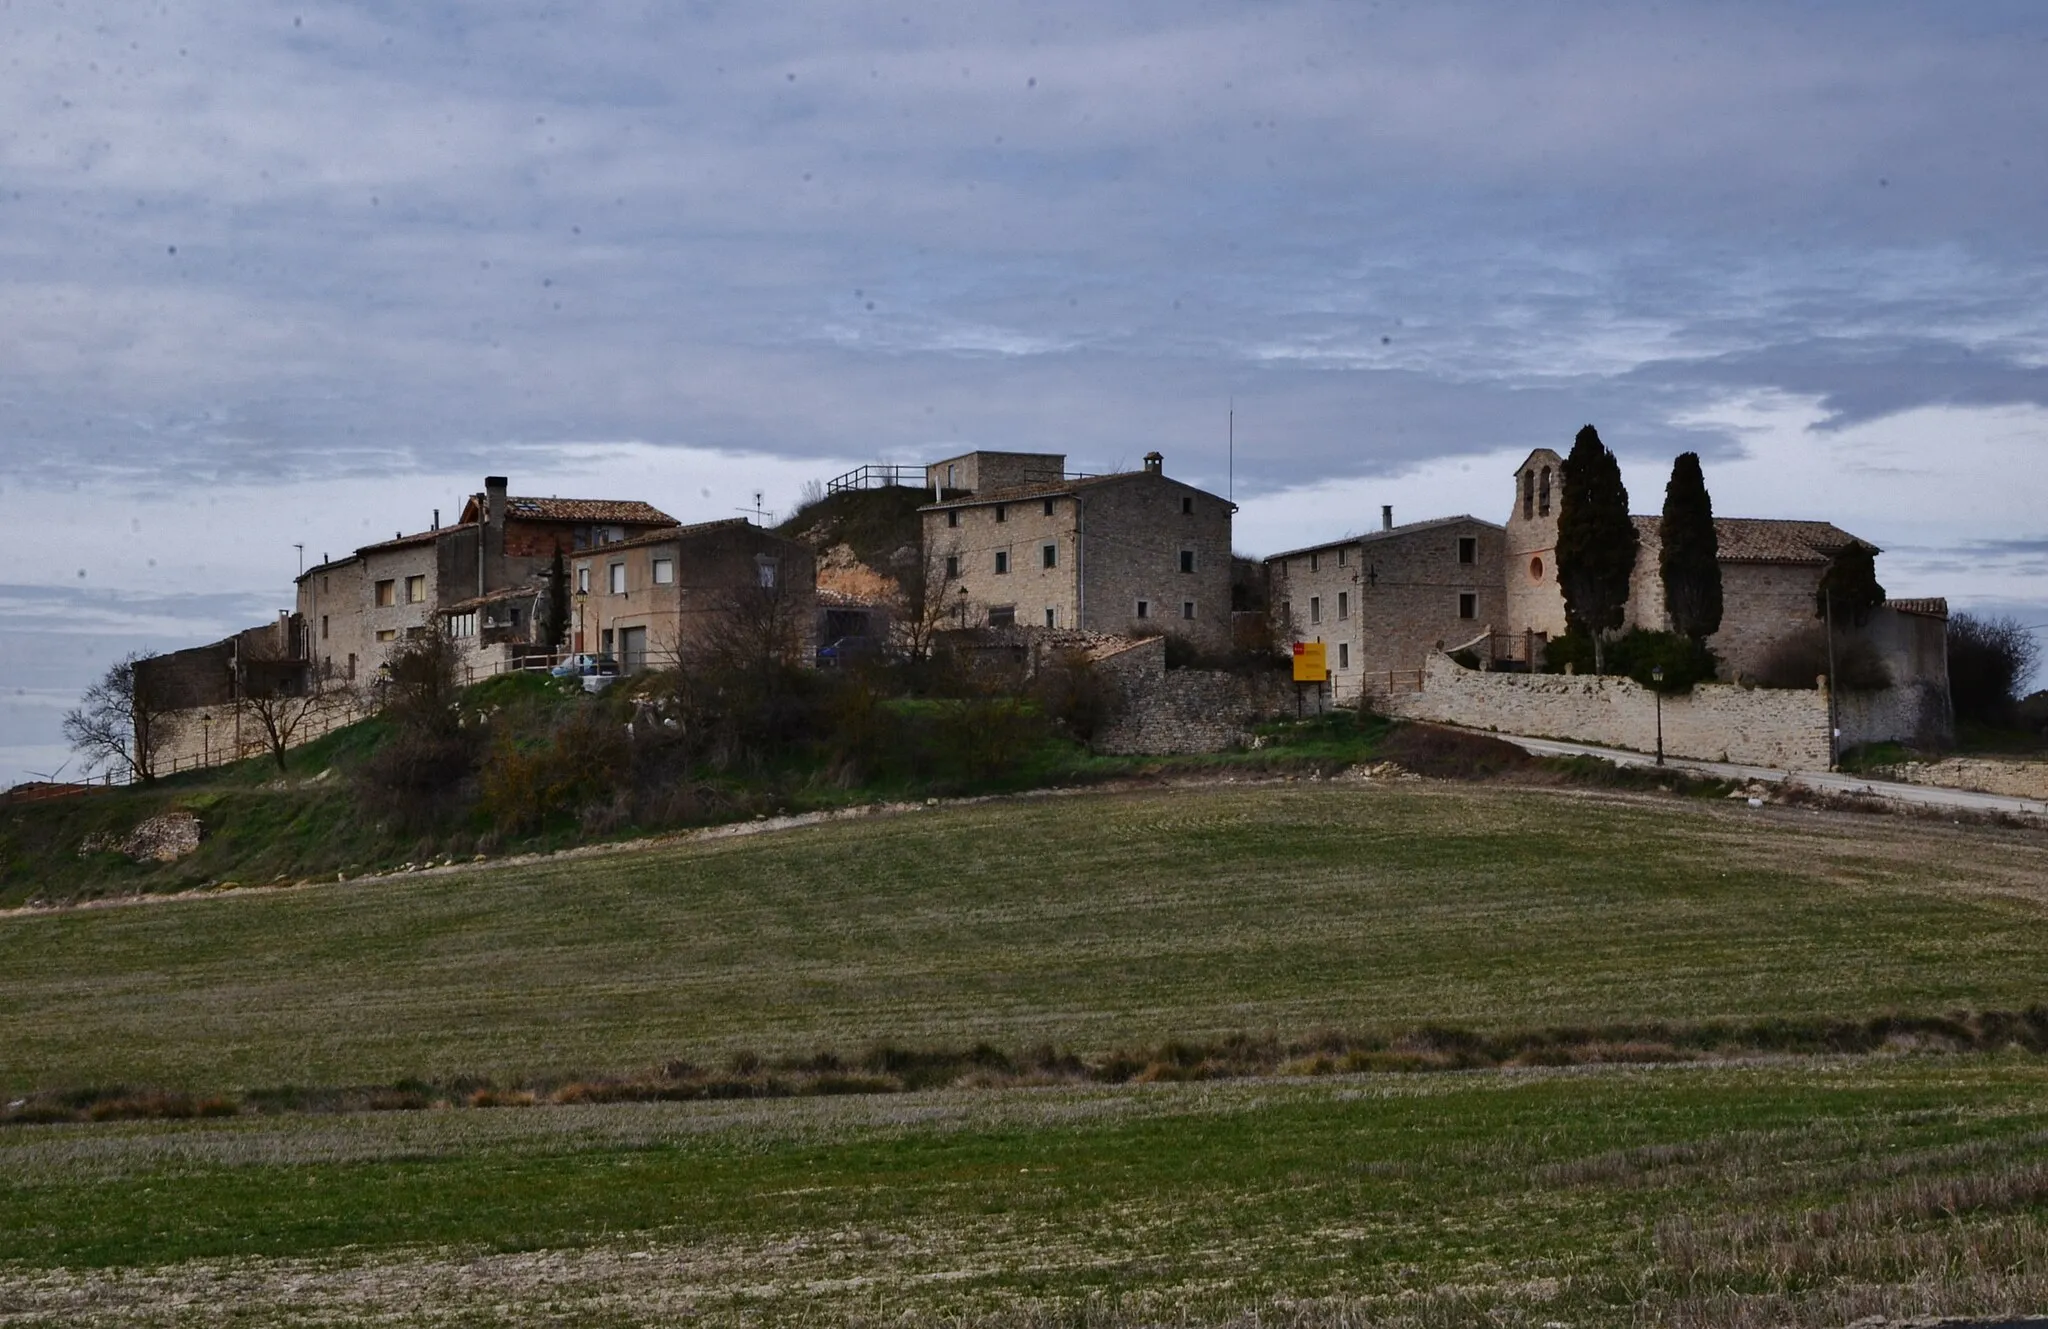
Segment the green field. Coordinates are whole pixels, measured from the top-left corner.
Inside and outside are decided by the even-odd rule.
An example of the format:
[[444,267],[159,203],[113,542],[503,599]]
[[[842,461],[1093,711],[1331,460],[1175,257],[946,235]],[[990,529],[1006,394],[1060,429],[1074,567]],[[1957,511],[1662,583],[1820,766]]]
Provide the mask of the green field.
[[[239,1308],[245,1322],[664,1323],[690,1312],[708,1321],[1151,1322],[1396,1323],[1844,1323],[1861,1315],[2048,1305],[2048,1060],[2016,1049],[1940,1056],[1900,1036],[1874,1056],[1758,1058],[1740,1030],[2033,1008],[2048,996],[2048,842],[2039,833],[1682,800],[1425,782],[1298,782],[1032,797],[451,873],[0,917],[0,1095],[254,1094],[225,1119],[0,1126],[0,1323],[204,1323],[204,1308]],[[473,1108],[448,1086],[527,1086],[541,1100],[578,1077],[642,1077],[671,1062],[723,1066],[985,1045],[1007,1067],[1046,1047],[1080,1064],[1223,1040],[1405,1047],[1434,1025],[1491,1037],[1564,1029],[1611,1060],[1675,1031],[1723,1029],[1723,1058],[1693,1064],[1095,1084],[1085,1075],[967,1078],[993,1087],[724,1102]],[[255,1113],[263,1090],[407,1083],[446,1108],[407,1112]]]

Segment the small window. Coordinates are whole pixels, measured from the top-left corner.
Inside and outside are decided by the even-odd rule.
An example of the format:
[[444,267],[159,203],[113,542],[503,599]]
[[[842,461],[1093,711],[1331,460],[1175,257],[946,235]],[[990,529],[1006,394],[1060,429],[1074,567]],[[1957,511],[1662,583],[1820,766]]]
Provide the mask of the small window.
[[1457,548],[1459,565],[1472,565],[1476,564],[1477,541],[1476,537],[1459,537]]
[[405,591],[407,603],[412,604],[423,603],[426,598],[426,579],[423,574],[406,577]]
[[988,613],[988,624],[992,627],[1010,627],[1015,625],[1015,605],[1010,605],[990,606]]
[[1184,601],[1182,605],[1182,613],[1181,615],[1184,620],[1193,620],[1196,616],[1196,605],[1194,601]]
[[1534,518],[1535,512],[1535,474],[1534,470],[1523,473],[1522,498],[1523,516],[1525,520]]
[[1312,552],[1309,556],[1309,570],[1312,572],[1319,570],[1319,558],[1318,554]]
[[1057,561],[1058,547],[1056,543],[1047,543],[1042,546],[1042,567],[1046,569],[1053,569],[1057,567]]
[[1347,556],[1348,550],[1344,547],[1340,547],[1337,551],[1337,563],[1340,568],[1347,565]]
[[608,565],[608,588],[611,594],[617,595],[625,594],[627,590],[626,569],[623,563],[615,562]]
[[1349,614],[1348,592],[1340,591],[1337,597],[1337,617],[1339,621],[1348,621]]
[[957,528],[959,525],[959,518],[960,514],[958,509],[949,509],[947,512],[947,523],[950,528]]
[[1458,598],[1459,610],[1459,618],[1467,620],[1476,619],[1476,593],[1461,593]]
[[1043,500],[1043,515],[1050,517],[1055,515],[1055,501],[1051,498],[1047,498]]
[[1309,622],[1314,623],[1321,623],[1321,602],[1319,596],[1311,596],[1309,602]]
[[951,489],[958,489],[958,468],[957,464],[948,463],[946,469],[946,488]]
[[1340,642],[1338,646],[1338,667],[1341,669],[1349,667],[1349,642]]
[[395,629],[379,629],[375,634],[375,640],[380,643],[391,642],[395,640],[397,635]]
[[1532,581],[1541,581],[1544,571],[1543,561],[1539,555],[1531,558],[1529,566],[1529,576]]
[[1056,608],[1049,607],[1044,610],[1044,626],[1048,629],[1053,629],[1057,627],[1057,615]]
[[1009,551],[996,551],[994,557],[994,570],[997,575],[1006,575],[1009,571]]
[[1551,508],[1551,468],[1547,467],[1541,469],[1538,493],[1538,509],[1539,515],[1549,516]]
[[651,561],[651,582],[656,585],[671,585],[675,581],[674,560],[670,558],[656,558]]
[[358,657],[356,653],[349,653],[347,657],[346,676],[350,681],[356,677]]
[[1190,549],[1182,549],[1179,555],[1179,570],[1184,574],[1192,574],[1195,570],[1195,552]]
[[1149,618],[1149,601],[1143,600],[1136,601],[1135,612],[1135,617],[1142,620]]
[[321,585],[322,594],[331,592],[331,577],[323,574]]
[[380,607],[390,607],[396,604],[396,581],[388,579],[375,582],[375,604]]
[[610,654],[614,651],[615,635],[615,630],[611,628],[604,628],[600,634],[600,653]]
[[1181,499],[1181,511],[1183,515],[1193,515],[1193,501],[1191,496],[1183,496]]
[[329,638],[329,617],[323,614],[320,619],[320,635],[323,640]]
[[957,555],[947,555],[945,562],[945,574],[948,579],[953,579],[959,577],[959,559]]
[[771,589],[778,585],[779,560],[768,556],[757,556],[757,583],[760,588]]
[[1006,521],[1006,505],[998,504],[995,508],[995,522],[1002,523]]
[[587,565],[577,567],[576,574],[576,591],[586,594],[590,591],[591,568]]

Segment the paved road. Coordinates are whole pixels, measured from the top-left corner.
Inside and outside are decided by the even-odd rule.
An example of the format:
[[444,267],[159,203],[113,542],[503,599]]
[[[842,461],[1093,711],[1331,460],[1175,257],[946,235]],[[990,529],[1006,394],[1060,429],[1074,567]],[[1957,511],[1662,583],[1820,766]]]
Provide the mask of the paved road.
[[[2048,817],[2048,803],[2036,800],[1935,786],[1909,784],[1873,779],[1862,775],[1828,772],[1790,772],[1779,769],[1667,757],[1666,765],[1723,779],[1772,783],[1788,781],[1827,792],[1873,796],[1921,806],[1981,812],[2000,812]],[[1619,765],[1652,766],[1655,758],[1642,753],[1555,740],[1502,734],[1497,736],[1540,756],[1588,755],[1610,760]]]

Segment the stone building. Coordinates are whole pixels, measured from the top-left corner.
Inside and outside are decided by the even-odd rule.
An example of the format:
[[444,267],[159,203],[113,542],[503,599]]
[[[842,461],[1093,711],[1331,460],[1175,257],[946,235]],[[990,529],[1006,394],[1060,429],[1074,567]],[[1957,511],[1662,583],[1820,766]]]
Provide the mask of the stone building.
[[1293,642],[1324,642],[1333,701],[1354,702],[1362,690],[1389,687],[1388,673],[1414,674],[1433,650],[1460,646],[1503,621],[1502,528],[1467,514],[1396,526],[1387,507],[1379,531],[1273,555],[1264,561],[1276,625]]
[[324,559],[297,579],[297,608],[306,636],[304,653],[319,672],[346,682],[372,676],[398,641],[427,632],[439,621],[458,630],[475,646],[528,642],[532,636],[534,591],[558,549],[566,555],[591,547],[620,543],[653,530],[675,526],[674,519],[643,501],[545,498],[510,496],[507,478],[493,476],[467,501],[458,522],[442,526],[437,510],[429,530],[361,547],[342,559]]
[[931,563],[929,585],[943,588],[953,622],[962,627],[1009,625],[1126,634],[1171,633],[1211,652],[1231,647],[1231,502],[1164,475],[1162,454],[1152,452],[1138,471],[1102,476],[1067,476],[1061,454],[971,453],[936,463],[926,470],[939,500],[921,509],[924,556]]
[[754,645],[808,664],[816,648],[817,605],[814,555],[803,545],[736,518],[688,526],[672,526],[582,551],[571,559],[571,650],[613,654],[627,674],[674,664],[695,647],[740,635],[757,638]]

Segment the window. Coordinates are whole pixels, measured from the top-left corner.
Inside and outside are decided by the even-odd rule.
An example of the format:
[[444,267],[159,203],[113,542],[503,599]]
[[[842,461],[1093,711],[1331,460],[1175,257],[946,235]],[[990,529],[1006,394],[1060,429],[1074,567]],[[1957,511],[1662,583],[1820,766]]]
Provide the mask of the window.
[[1048,516],[1053,516],[1055,512],[1055,506],[1053,498],[1047,498],[1043,500],[1043,515]]
[[626,568],[623,562],[615,562],[608,565],[608,588],[610,593],[616,595],[625,594],[627,590]]
[[1319,569],[1319,558],[1318,554],[1312,552],[1309,556],[1309,571],[1314,572]]
[[474,637],[477,633],[477,615],[475,611],[449,615],[447,622],[449,636],[456,638]]
[[761,555],[756,557],[757,571],[757,583],[760,588],[771,589],[777,586],[779,561],[772,557]]
[[1044,610],[1044,626],[1048,629],[1053,629],[1057,627],[1057,614],[1055,608],[1049,607]]
[[1192,515],[1193,511],[1193,501],[1191,496],[1183,496],[1181,500],[1181,511],[1183,515]]
[[1181,615],[1184,620],[1193,620],[1196,616],[1196,605],[1194,601],[1184,601],[1182,605],[1182,611]]
[[1002,523],[1006,521],[1006,505],[998,504],[995,508],[995,522]]
[[350,680],[354,679],[356,675],[358,658],[356,653],[349,653],[347,657],[346,677]]
[[395,629],[381,629],[376,631],[374,639],[378,642],[390,642],[396,640],[396,633]]
[[600,633],[600,652],[606,654],[610,654],[614,651],[615,630],[611,628],[604,628]]
[[651,561],[651,582],[656,585],[672,585],[675,579],[674,560],[670,558],[656,558]]
[[1140,600],[1136,602],[1135,611],[1135,617],[1141,620],[1149,618],[1149,602],[1145,600]]
[[1009,571],[1009,551],[996,551],[994,557],[994,570],[997,575],[1006,575]]
[[1534,503],[1535,473],[1532,471],[1523,473],[1522,497],[1523,515],[1524,520],[1534,518]]
[[1053,569],[1057,567],[1057,558],[1058,548],[1056,543],[1047,543],[1042,546],[1042,567],[1046,569]]
[[988,624],[992,627],[1010,627],[1015,625],[1015,605],[1010,605],[990,606],[988,613]]
[[1342,621],[1348,620],[1349,614],[1348,592],[1340,591],[1337,597],[1337,620]]
[[947,523],[950,529],[959,527],[959,513],[958,509],[949,509],[947,512]]
[[1309,602],[1310,623],[1321,623],[1321,602],[1319,596],[1311,596]]
[[946,467],[946,479],[945,484],[948,489],[958,489],[958,465],[950,463]]
[[1540,556],[1531,557],[1529,568],[1529,576],[1532,581],[1539,581],[1543,578],[1544,566]]
[[423,574],[406,577],[405,586],[405,596],[407,604],[415,604],[424,602],[426,598],[426,579]]
[[323,640],[329,638],[329,619],[327,615],[321,615],[320,620],[320,635]]
[[323,575],[321,581],[321,589],[323,594],[331,592],[331,576]]
[[1337,561],[1339,568],[1347,565],[1347,549],[1344,547],[1340,547],[1337,551]]
[[396,602],[395,590],[396,586],[395,580],[386,579],[375,582],[375,604],[380,607],[392,607]]
[[1477,541],[1476,537],[1460,537],[1457,542],[1458,562],[1462,565],[1476,565],[1476,551]]
[[586,594],[590,591],[591,569],[587,564],[576,568],[576,592]]
[[1541,469],[1538,493],[1538,507],[1539,515],[1549,516],[1551,505],[1551,469],[1547,466]]
[[1476,593],[1461,593],[1458,598],[1459,612],[1459,618],[1467,620],[1476,619]]
[[1338,667],[1341,669],[1349,667],[1349,642],[1340,642],[1338,646]]
[[1182,549],[1179,555],[1179,571],[1184,574],[1192,574],[1195,570],[1195,552],[1190,549]]
[[959,560],[957,555],[947,555],[945,565],[945,574],[948,579],[956,579],[959,574]]

